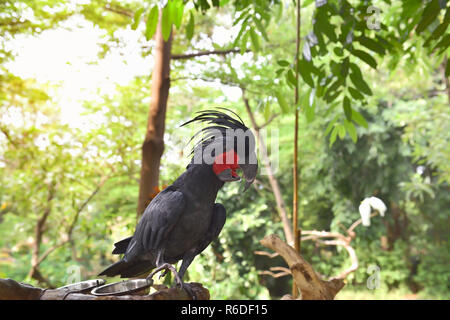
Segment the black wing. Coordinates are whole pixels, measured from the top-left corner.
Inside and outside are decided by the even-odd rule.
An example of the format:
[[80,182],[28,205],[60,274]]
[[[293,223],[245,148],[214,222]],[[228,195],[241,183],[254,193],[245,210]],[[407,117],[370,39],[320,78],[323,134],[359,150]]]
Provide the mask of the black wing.
[[133,237],[129,244],[125,254],[124,259],[129,261],[138,255],[151,250],[157,250],[161,248],[171,229],[174,227],[185,207],[185,201],[183,193],[170,187],[168,187],[157,195],[151,202],[144,212],[142,217],[139,222]]

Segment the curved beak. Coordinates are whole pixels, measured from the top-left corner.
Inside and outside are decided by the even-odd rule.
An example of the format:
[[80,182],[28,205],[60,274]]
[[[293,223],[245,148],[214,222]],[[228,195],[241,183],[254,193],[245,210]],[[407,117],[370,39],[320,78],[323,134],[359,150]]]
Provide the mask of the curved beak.
[[245,186],[243,192],[245,192],[251,185],[255,179],[257,174],[258,167],[258,163],[254,164],[240,164],[241,170],[242,168],[243,177],[245,180]]

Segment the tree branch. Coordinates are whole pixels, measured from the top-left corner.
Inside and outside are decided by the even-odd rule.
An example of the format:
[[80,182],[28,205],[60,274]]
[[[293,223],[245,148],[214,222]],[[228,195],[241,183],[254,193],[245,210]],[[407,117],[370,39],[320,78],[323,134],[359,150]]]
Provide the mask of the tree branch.
[[36,267],[38,267],[52,252],[70,242],[72,242],[72,238],[73,230],[78,220],[80,214],[84,209],[87,205],[94,197],[105,183],[108,180],[109,176],[104,176],[100,178],[100,181],[93,191],[77,210],[75,215],[68,229],[66,239],[57,244],[52,247],[48,248],[36,261]]
[[[238,48],[233,49],[221,50],[203,51],[194,53],[184,54],[175,54],[171,55],[171,59],[174,60],[184,60],[207,55],[226,55],[230,53],[240,53],[242,49]],[[244,52],[248,52],[251,50],[247,50]]]
[[263,140],[260,134],[259,128],[257,124],[251,109],[249,101],[245,94],[245,89],[241,87],[242,93],[242,98],[254,129],[257,141],[262,152],[263,163],[268,175],[269,181],[276,200],[278,212],[280,216],[283,226],[285,236],[288,243],[294,243],[294,238],[292,230],[292,226],[289,220],[285,203],[277,180],[273,172],[270,164],[270,160],[267,153],[267,149]]
[[[263,275],[269,275],[275,278],[279,278],[284,276],[288,276],[291,275],[291,271],[287,268],[283,267],[271,267],[269,272],[268,270],[258,272],[258,274]],[[278,273],[273,272],[275,271],[278,271]]]
[[254,251],[254,254],[258,255],[267,256],[270,258],[274,258],[280,255],[276,252],[275,253],[271,253],[264,251]]
[[132,18],[134,17],[134,13],[133,12],[121,7],[116,6],[112,7],[110,4],[106,4],[104,7],[105,10],[118,14],[126,16]]
[[279,116],[279,113],[271,115],[267,121],[263,124],[258,127],[259,131],[260,130],[269,125],[273,120]]
[[339,291],[343,288],[344,284],[341,279],[334,279],[327,281],[322,280],[309,263],[305,261],[299,253],[293,248],[283,241],[276,235],[272,234],[263,238],[260,242],[262,245],[279,253],[287,263],[292,274],[294,280],[302,295],[301,298],[304,300],[332,300]]
[[56,183],[53,181],[48,184],[48,189],[46,206],[43,213],[39,218],[36,223],[35,230],[35,237],[32,250],[31,261],[31,267],[28,276],[51,287],[50,282],[45,278],[41,274],[38,269],[39,263],[39,253],[46,222],[51,212],[52,208],[52,201],[54,197]]
[[11,144],[14,148],[17,148],[17,144],[11,137],[8,130],[6,130],[8,129],[2,126],[0,126],[0,131],[4,134],[6,138]]
[[[353,230],[359,225],[362,223],[362,218],[361,218],[357,220],[348,228],[347,232],[351,238],[354,238],[356,235]],[[378,211],[374,211],[370,216],[371,218],[379,214],[379,212]]]

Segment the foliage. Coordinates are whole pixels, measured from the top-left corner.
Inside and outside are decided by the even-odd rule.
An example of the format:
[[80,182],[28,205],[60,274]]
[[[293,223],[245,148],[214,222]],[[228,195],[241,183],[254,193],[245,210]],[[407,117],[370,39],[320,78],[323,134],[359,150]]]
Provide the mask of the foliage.
[[[193,60],[172,62],[171,85],[161,177],[162,186],[171,183],[184,169],[188,161],[186,139],[193,132],[178,126],[196,111],[218,106],[234,109],[249,124],[249,119],[240,97],[241,87],[245,89],[258,124],[270,123],[263,130],[285,202],[290,205],[292,199],[293,107],[300,107],[300,227],[304,229],[341,231],[359,218],[357,208],[363,198],[374,195],[382,199],[388,206],[386,217],[375,217],[370,228],[358,227],[353,245],[359,258],[360,268],[348,278],[347,287],[367,294],[368,267],[375,265],[380,267],[381,290],[372,293],[379,298],[409,288],[427,297],[448,297],[449,164],[448,77],[448,7],[441,7],[444,1],[373,1],[373,7],[381,9],[380,13],[371,12],[365,1],[302,1],[302,53],[297,83],[294,53],[294,7],[290,1],[187,1],[169,0],[163,10],[163,34],[167,38],[170,30],[176,30],[172,49],[177,53],[236,48],[241,52],[221,56],[206,56]],[[54,286],[68,281],[70,267],[80,266],[82,278],[94,277],[99,270],[116,259],[110,254],[112,243],[132,233],[136,222],[135,210],[138,188],[141,144],[146,125],[149,100],[148,77],[136,78],[129,84],[116,87],[116,94],[84,102],[86,125],[61,123],[61,108],[52,97],[51,84],[43,84],[11,74],[2,63],[14,60],[5,44],[14,37],[39,34],[50,28],[59,28],[65,19],[77,14],[107,31],[108,41],[100,43],[106,55],[122,45],[116,31],[131,27],[143,33],[141,47],[151,46],[157,18],[157,2],[123,1],[96,1],[70,8],[55,1],[5,1],[0,6],[0,37],[5,40],[0,49],[0,220],[0,276],[36,282],[28,277],[36,239],[35,228],[40,217],[48,211],[39,255],[64,242],[47,256],[38,267]],[[218,240],[196,259],[186,275],[187,280],[202,282],[216,298],[276,298],[290,291],[288,277],[274,279],[257,273],[282,264],[281,260],[258,256],[253,251],[262,249],[259,242],[266,234],[283,232],[274,197],[266,175],[260,174],[254,188],[241,195],[239,184],[228,184],[217,198],[227,209],[227,222]],[[326,278],[335,275],[350,263],[345,250],[303,242],[302,253]],[[214,42],[214,35],[220,28],[233,31],[229,41]],[[300,88],[300,105],[294,106],[293,92],[296,85]],[[376,23],[377,14],[380,18],[380,30],[367,28],[367,23]]]

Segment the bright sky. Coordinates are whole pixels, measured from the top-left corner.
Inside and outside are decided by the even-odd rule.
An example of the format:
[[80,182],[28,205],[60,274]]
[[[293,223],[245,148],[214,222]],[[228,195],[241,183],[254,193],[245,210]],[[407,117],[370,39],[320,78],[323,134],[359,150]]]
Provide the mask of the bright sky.
[[[6,45],[15,52],[16,58],[7,64],[7,68],[13,73],[23,78],[32,78],[41,83],[49,83],[54,90],[49,92],[61,110],[61,117],[63,122],[75,127],[90,129],[86,122],[86,117],[81,116],[83,101],[95,101],[105,94],[113,94],[115,90],[115,84],[125,85],[137,76],[150,75],[153,64],[153,60],[151,55],[145,58],[141,57],[142,34],[138,31],[132,31],[129,26],[126,30],[120,30],[118,35],[123,41],[123,46],[120,50],[114,49],[103,59],[98,60],[98,54],[101,49],[98,44],[104,42],[103,36],[105,32],[79,16],[75,16],[64,23],[65,28],[60,28],[53,30],[48,30],[37,36],[19,36]],[[214,33],[213,42],[223,45],[228,42],[236,31],[227,29],[223,27],[217,27]],[[239,89],[208,83],[210,85],[221,88],[227,98],[236,102],[240,97]],[[203,41],[198,45],[202,48],[211,46],[210,41]],[[97,120],[89,117],[89,122]]]
[[[70,30],[61,28],[46,31],[36,37],[24,36],[18,37],[7,44],[17,55],[14,60],[6,65],[12,73],[24,78],[33,78],[42,83],[48,83],[56,86],[56,92],[49,92],[61,108],[63,121],[78,126],[82,109],[82,101],[99,99],[101,95],[114,93],[116,83],[124,85],[129,82],[136,76],[150,74],[153,62],[151,56],[144,58],[140,55],[141,49],[137,47],[139,43],[139,34],[129,29],[121,31],[120,35],[126,42],[125,46],[120,51],[114,50],[103,59],[98,61],[97,55],[100,50],[98,43],[104,42],[102,38],[104,32],[90,23],[79,17],[73,17],[64,24],[72,28]],[[99,62],[94,64],[93,61]]]

